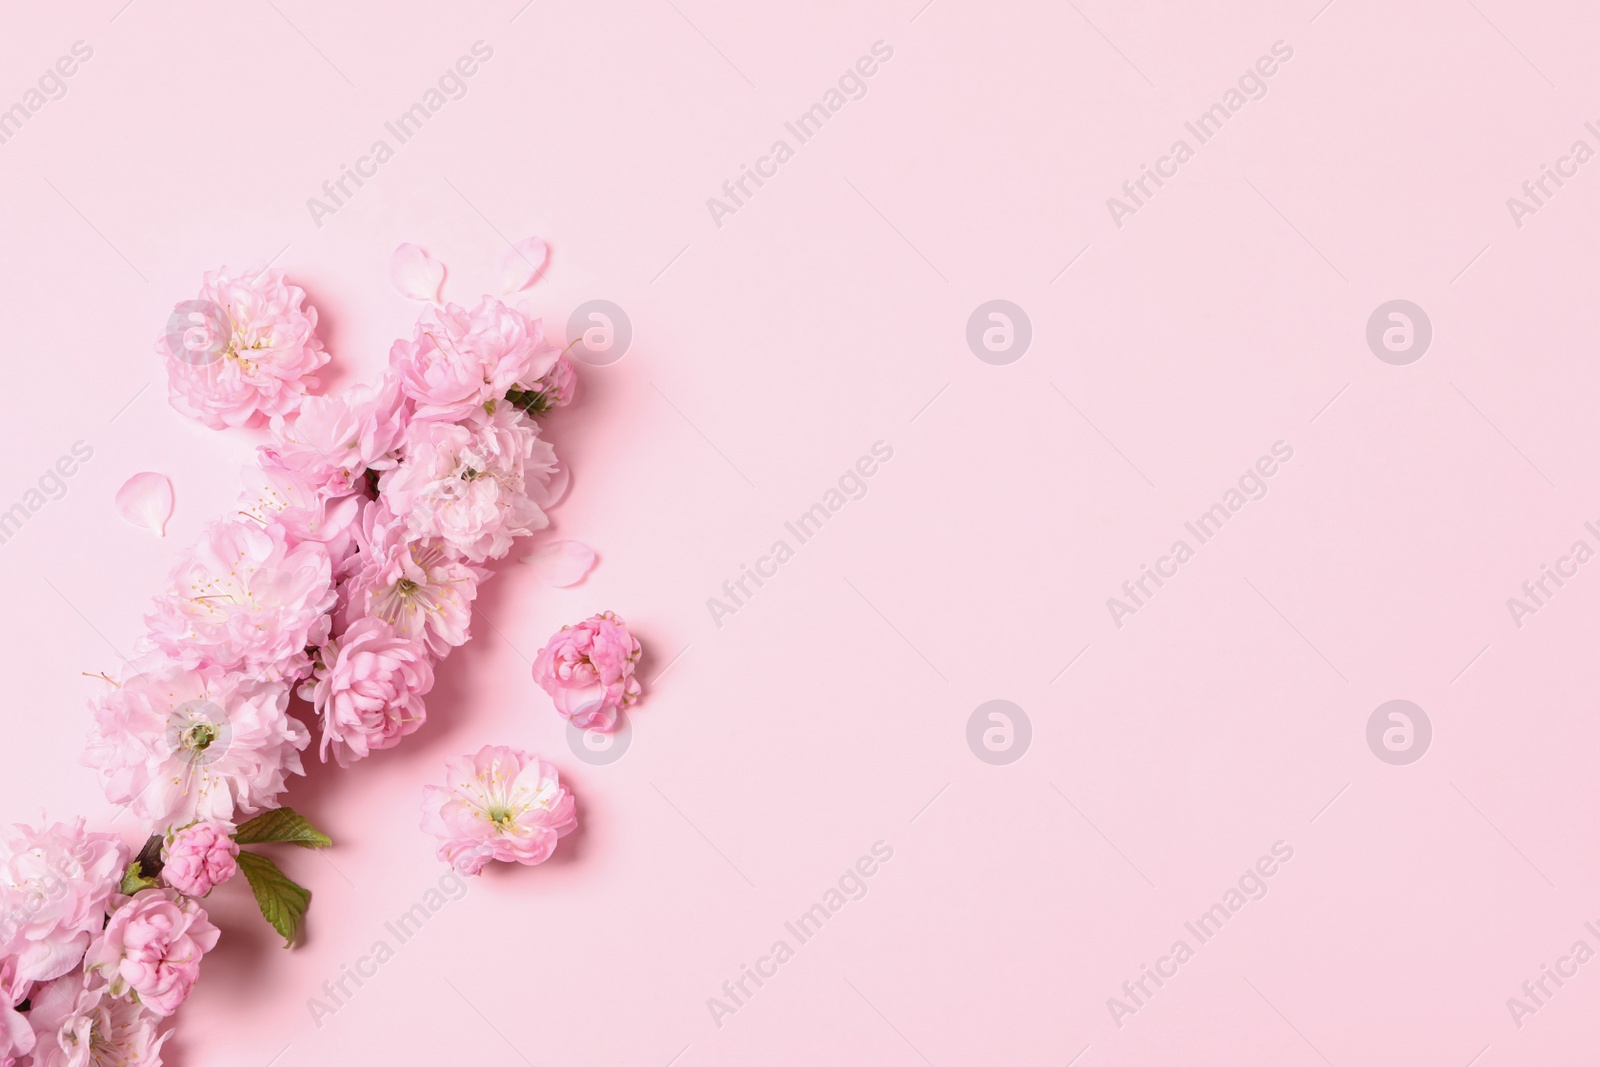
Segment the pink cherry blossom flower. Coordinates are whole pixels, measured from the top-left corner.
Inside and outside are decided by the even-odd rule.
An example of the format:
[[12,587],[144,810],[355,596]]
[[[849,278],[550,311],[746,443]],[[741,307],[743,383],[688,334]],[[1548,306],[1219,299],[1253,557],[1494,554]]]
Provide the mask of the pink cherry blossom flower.
[[399,635],[389,623],[371,615],[360,620],[322,650],[314,681],[303,683],[299,695],[312,702],[323,722],[321,755],[325,762],[331,750],[341,768],[373,752],[389,748],[420,727],[426,715],[423,697],[432,689],[434,678],[431,657],[423,641]]
[[159,830],[203,820],[232,820],[236,810],[249,814],[272,806],[290,775],[304,773],[299,754],[311,740],[304,725],[287,715],[288,685],[212,666],[192,669],[154,655],[138,663],[117,687],[94,702],[94,721],[83,762],[99,771],[108,801],[127,806]]
[[118,889],[128,853],[118,836],[86,831],[83,820],[36,829],[15,825],[0,838],[0,957],[13,963],[7,984],[15,987],[56,978],[77,966],[91,938],[104,924],[109,899]]
[[561,785],[554,766],[527,752],[501,746],[485,746],[475,755],[448,762],[446,787],[425,786],[423,829],[441,840],[438,856],[463,874],[477,875],[489,860],[535,864],[545,861],[555,850],[558,839],[576,827],[575,803],[569,791]]
[[85,969],[92,979],[103,978],[112,997],[131,997],[148,1010],[163,1017],[172,1015],[187,997],[197,979],[202,956],[216,946],[220,933],[197,902],[169,888],[147,888],[126,899],[113,913],[102,934],[90,946],[85,957]]
[[328,613],[335,601],[330,558],[324,545],[308,541],[291,547],[285,529],[275,525],[264,528],[247,518],[215,521],[171,572],[167,592],[155,598],[155,610],[146,617],[151,644],[176,662],[192,669],[211,665],[276,680],[302,675],[310,664],[303,650],[326,639],[330,624]]
[[170,401],[176,409],[214,429],[251,424],[260,415],[287,415],[298,406],[306,392],[318,384],[313,373],[330,359],[315,334],[317,315],[313,307],[303,307],[305,291],[285,283],[281,271],[266,271],[254,277],[220,270],[206,274],[197,299],[177,306],[166,334],[157,341],[157,352],[166,358]]
[[366,470],[385,470],[397,464],[396,453],[410,417],[408,398],[402,393],[397,372],[386,372],[377,386],[354,385],[333,396],[308,396],[292,418],[277,417],[272,420],[273,445],[264,449],[276,464],[302,473],[313,485],[336,497],[360,490],[359,480]]
[[355,535],[359,551],[348,560],[339,586],[340,606],[337,614],[347,630],[367,615],[382,619],[403,637],[424,640],[432,656],[441,658],[468,639],[471,609],[483,573],[475,566],[450,556],[440,544],[409,539],[404,521],[395,517],[381,501],[367,505]]
[[395,341],[390,354],[391,366],[398,371],[402,390],[414,401],[417,418],[458,421],[490,401],[497,400],[519,381],[535,381],[547,371],[558,353],[544,345],[542,323],[492,297],[486,297],[471,311],[453,304],[426,314],[418,323],[412,339]]
[[564,626],[534,658],[533,679],[549,694],[559,713],[582,729],[610,730],[616,725],[619,709],[636,703],[642,690],[633,673],[643,650],[621,617],[607,610],[573,626]]
[[169,835],[164,843],[161,875],[167,883],[185,895],[198,898],[207,895],[214,887],[231,879],[238,872],[237,857],[240,849],[233,839],[234,828],[233,823],[219,820],[204,820]]
[[41,987],[33,997],[28,1019],[38,1038],[31,1067],[161,1067],[160,1051],[172,1031],[157,1033],[162,1019],[137,1002],[113,997],[104,983],[87,981],[83,972],[74,972]]
[[462,557],[476,563],[505,556],[515,538],[545,527],[549,520],[538,502],[558,465],[552,447],[538,436],[536,425],[503,402],[491,413],[480,412],[464,423],[413,421],[407,434],[405,463],[382,476],[379,490],[392,513],[405,517],[411,538],[437,538]]
[[331,565],[336,568],[354,546],[354,527],[360,515],[362,500],[355,496],[335,496],[321,489],[303,473],[267,462],[264,457],[262,465],[243,468],[245,489],[240,501],[240,513],[264,527],[275,525],[283,528],[289,549],[307,541],[322,544],[327,550]]

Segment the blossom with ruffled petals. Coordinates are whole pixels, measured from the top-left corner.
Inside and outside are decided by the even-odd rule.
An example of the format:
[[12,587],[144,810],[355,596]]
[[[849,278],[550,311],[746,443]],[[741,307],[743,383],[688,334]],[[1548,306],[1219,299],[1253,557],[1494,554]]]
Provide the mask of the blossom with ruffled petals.
[[282,273],[271,269],[255,276],[221,270],[205,274],[197,299],[178,305],[166,333],[157,342],[157,351],[166,359],[170,401],[177,410],[215,429],[248,425],[263,415],[286,415],[296,408],[307,391],[319,384],[313,373],[330,359],[315,333],[317,312],[304,304],[304,290],[285,283]]
[[104,982],[87,981],[85,973],[75,972],[42,986],[32,998],[28,1019],[37,1037],[31,1067],[161,1067],[160,1051],[172,1031],[158,1032],[162,1018],[136,1001],[114,997]]
[[397,451],[410,417],[410,407],[395,371],[389,370],[376,386],[354,385],[335,395],[306,397],[294,417],[272,419],[273,444],[263,449],[276,464],[299,472],[314,485],[336,497],[361,490],[360,478],[368,470],[384,470],[397,465]]
[[390,624],[400,636],[424,640],[433,656],[441,658],[468,639],[472,605],[483,571],[447,553],[441,544],[410,539],[404,519],[396,518],[381,501],[367,505],[356,533],[358,551],[348,559],[339,584],[340,603],[337,614],[346,630],[369,615]]
[[569,791],[560,784],[556,768],[533,754],[502,746],[485,746],[474,756],[448,761],[446,787],[425,786],[423,829],[441,839],[438,856],[463,874],[477,875],[489,860],[535,864],[545,861],[555,850],[558,839],[576,827],[575,801]]
[[559,353],[544,344],[542,323],[492,297],[486,297],[472,310],[451,304],[424,317],[415,328],[413,338],[396,340],[390,352],[391,367],[398,372],[402,390],[413,400],[417,418],[456,421],[468,416],[473,410],[502,397],[519,381],[531,382],[544,375]]
[[132,998],[148,1010],[163,1017],[172,1015],[188,996],[197,979],[202,956],[216,946],[220,933],[197,902],[171,888],[145,888],[127,899],[112,914],[103,932],[89,947],[83,964],[91,979],[104,978],[111,996]]
[[232,837],[235,829],[231,822],[219,820],[204,820],[170,834],[163,845],[161,877],[170,885],[188,896],[203,897],[215,887],[231,879],[238,870],[237,857],[240,849]]
[[232,820],[236,810],[248,814],[273,806],[289,775],[303,773],[300,753],[311,740],[305,726],[287,714],[288,685],[212,666],[195,669],[153,655],[138,663],[117,686],[94,702],[94,720],[83,762],[99,771],[108,801],[128,807],[159,830],[209,819]]
[[152,645],[189,669],[214,666],[277,680],[303,674],[309,665],[304,649],[325,641],[331,625],[327,614],[336,601],[329,555],[324,545],[310,540],[291,546],[285,529],[240,518],[213,522],[171,572],[167,592],[155,598],[155,610],[145,617]]
[[118,836],[86,831],[83,819],[36,829],[16,825],[0,837],[0,957],[15,961],[8,983],[14,986],[53,979],[73,969],[81,959],[92,935],[98,933],[104,922],[109,898],[118,890],[128,851]]
[[323,732],[321,754],[325,762],[331,751],[341,767],[379,750],[389,748],[420,727],[426,716],[424,698],[434,683],[431,657],[423,641],[401,635],[385,620],[371,616],[359,620],[324,649],[314,679],[301,685],[300,696],[312,702],[321,718]]
[[633,673],[643,650],[621,617],[607,610],[576,625],[562,627],[535,657],[532,677],[549,694],[558,712],[582,729],[610,730],[616,725],[619,709],[636,703],[642,690]]
[[337,568],[354,546],[354,528],[359,518],[363,500],[357,496],[331,494],[302,472],[282,466],[264,456],[262,464],[243,468],[245,488],[240,501],[240,513],[264,527],[275,525],[281,527],[287,536],[286,544],[290,548],[307,541],[320,543],[327,549],[331,566]]
[[381,476],[380,492],[393,514],[406,518],[408,535],[415,538],[437,538],[460,556],[474,562],[500,558],[508,552],[514,539],[545,527],[549,521],[540,503],[558,466],[553,448],[538,436],[537,426],[509,404],[499,403],[492,413],[479,412],[466,422],[414,421],[407,432],[405,463]]

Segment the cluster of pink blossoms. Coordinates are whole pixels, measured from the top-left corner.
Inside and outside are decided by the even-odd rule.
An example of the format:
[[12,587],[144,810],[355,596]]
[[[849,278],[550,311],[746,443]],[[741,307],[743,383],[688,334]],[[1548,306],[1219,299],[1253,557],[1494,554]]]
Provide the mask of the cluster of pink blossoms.
[[[478,584],[518,538],[543,528],[565,481],[534,416],[571,402],[574,369],[544,338],[539,322],[491,297],[470,310],[452,305],[425,313],[411,337],[395,342],[382,380],[332,396],[311,395],[315,370],[328,361],[303,294],[276,274],[208,274],[199,299],[180,305],[162,341],[173,406],[213,427],[269,423],[272,442],[261,449],[236,516],[213,523],[174,568],[151,611],[135,658],[97,699],[85,762],[98,771],[108,798],[138,815],[156,834],[136,859],[119,837],[71,825],[16,829],[0,840],[0,1067],[159,1066],[166,1019],[185,1001],[218,934],[199,902],[213,887],[270,861],[252,853],[244,869],[234,822],[239,816],[272,811],[316,732],[320,755],[343,766],[398,743],[422,724],[437,662],[467,640]],[[478,804],[470,813],[443,801],[432,808],[452,837],[440,856],[474,873],[489,859],[543,860],[576,821],[572,798],[548,763],[505,749],[487,749],[451,772],[451,786]],[[310,713],[290,714],[297,697]]]
[[[571,399],[571,369],[532,318],[490,297],[471,310],[452,305],[423,314],[411,338],[395,342],[382,380],[331,396],[305,396],[261,384],[291,379],[317,341],[303,329],[316,315],[298,310],[298,293],[269,272],[256,285],[208,278],[204,297],[227,295],[234,338],[254,338],[255,348],[230,341],[220,363],[248,351],[258,409],[270,411],[272,443],[262,448],[237,515],[213,523],[175,568],[149,616],[141,657],[98,702],[88,760],[102,775],[108,796],[163,830],[273,808],[313,734],[288,712],[292,694],[310,702],[322,757],[345,765],[396,744],[421,725],[436,663],[469,637],[471,607],[487,564],[506,555],[516,539],[548,526],[547,512],[561,486],[556,456],[531,414]],[[175,386],[200,390],[190,364],[170,354]],[[216,388],[233,398],[231,377]]]
[[187,997],[198,977],[200,958],[216,944],[219,932],[196,901],[169,885],[129,884],[127,848],[118,836],[87,831],[82,821],[40,828],[14,827],[0,842],[0,1066],[77,1067],[104,1064],[157,1067],[167,1034],[160,1027]]

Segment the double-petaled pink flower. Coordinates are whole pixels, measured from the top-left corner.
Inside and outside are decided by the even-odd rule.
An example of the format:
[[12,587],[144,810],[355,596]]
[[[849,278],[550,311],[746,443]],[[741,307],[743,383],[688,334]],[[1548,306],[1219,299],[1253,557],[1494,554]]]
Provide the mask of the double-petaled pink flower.
[[620,710],[637,702],[642,690],[633,673],[643,650],[620,616],[607,610],[575,625],[562,627],[535,657],[532,677],[549,694],[558,712],[580,728],[607,731],[615,727]]
[[211,666],[192,670],[160,656],[152,656],[133,666],[117,685],[95,702],[93,725],[83,762],[99,771],[108,801],[127,806],[159,830],[207,819],[231,820],[236,809],[249,814],[272,805],[289,775],[303,773],[300,754],[310,741],[306,727],[287,714],[288,686]]
[[322,722],[322,759],[327,760],[330,750],[340,766],[346,766],[374,751],[389,748],[420,727],[426,716],[424,698],[435,683],[431,657],[423,641],[400,634],[381,618],[370,616],[360,619],[321,652],[322,660],[315,672],[315,679],[302,685],[300,695],[312,702]]
[[171,572],[167,591],[156,598],[153,612],[146,616],[150,642],[173,661],[191,669],[213,666],[278,681],[302,673],[308,664],[304,649],[327,640],[330,610],[336,601],[331,560],[325,545],[311,540],[295,544],[284,527],[274,524],[264,527],[246,517],[213,522]]
[[24,990],[28,984],[57,978],[76,967],[92,937],[103,927],[109,901],[118,888],[128,851],[115,835],[86,831],[83,819],[36,829],[15,825],[0,838],[0,959],[12,964],[6,984]]
[[216,886],[228,881],[237,873],[239,848],[233,838],[234,828],[232,823],[220,820],[206,820],[191,825],[170,835],[164,844],[162,878],[170,885],[185,895],[198,898],[206,895]]
[[148,1010],[163,1017],[172,1015],[188,996],[197,979],[202,956],[216,946],[220,933],[197,902],[169,888],[146,888],[136,893],[113,912],[104,930],[89,947],[83,963],[91,978],[104,979],[112,996],[133,998]]
[[315,332],[317,312],[304,304],[305,291],[285,283],[282,273],[271,269],[254,276],[221,270],[205,274],[197,299],[179,304],[156,348],[167,363],[170,402],[176,409],[216,430],[259,422],[261,416],[283,416],[295,410],[308,390],[318,384],[313,372],[329,360]]
[[112,996],[105,982],[92,981],[80,970],[43,985],[33,994],[27,1018],[36,1038],[29,1067],[161,1067],[160,1050],[173,1031],[160,1032],[161,1017],[134,1000]]
[[315,486],[336,497],[361,490],[360,479],[366,470],[386,470],[398,464],[397,452],[411,414],[408,399],[401,390],[398,374],[390,369],[376,386],[354,385],[335,395],[306,397],[293,417],[272,419],[273,444],[263,449],[271,463],[299,472]]
[[480,410],[461,423],[417,419],[408,429],[405,444],[406,462],[383,475],[379,483],[384,502],[395,515],[405,519],[408,538],[436,540],[457,556],[476,563],[503,557],[515,539],[545,527],[549,521],[543,509],[558,464],[552,446],[538,436],[537,426],[503,401],[491,413]]
[[472,606],[483,571],[449,553],[441,543],[409,538],[405,520],[395,517],[381,500],[367,505],[355,534],[358,551],[346,561],[339,587],[339,618],[346,629],[368,616],[383,620],[402,636],[423,640],[436,659],[468,640]]
[[503,746],[485,746],[475,755],[448,762],[446,787],[425,787],[423,829],[441,839],[437,855],[463,874],[477,875],[489,860],[535,864],[545,861],[555,850],[558,839],[576,827],[575,801],[569,791],[560,784],[556,768],[533,754]]
[[546,374],[559,353],[545,345],[541,323],[492,297],[486,297],[471,310],[450,303],[419,322],[411,339],[397,340],[390,351],[391,366],[398,372],[401,389],[413,400],[417,418],[459,421],[490,402],[500,399],[518,382],[531,382]]

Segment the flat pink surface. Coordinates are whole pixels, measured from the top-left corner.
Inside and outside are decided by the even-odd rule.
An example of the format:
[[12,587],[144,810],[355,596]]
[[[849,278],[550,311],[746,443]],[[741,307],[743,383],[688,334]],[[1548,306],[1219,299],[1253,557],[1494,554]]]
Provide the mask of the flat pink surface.
[[[343,774],[318,766],[286,796],[338,840],[331,852],[283,857],[316,895],[304,946],[282,952],[237,883],[211,902],[225,933],[169,1049],[178,1065],[395,1063],[1552,1065],[1590,1062],[1600,1010],[1598,934],[1600,562],[1561,564],[1578,540],[1600,550],[1600,367],[1594,362],[1600,161],[1562,163],[1578,140],[1598,150],[1597,16],[1579,2],[1238,0],[1202,5],[924,2],[343,4],[104,2],[8,8],[0,41],[0,108],[19,101],[80,40],[93,53],[0,149],[0,283],[7,324],[0,510],[81,440],[93,457],[0,548],[6,677],[0,814],[113,820],[91,773],[78,765],[92,672],[116,665],[176,553],[232,502],[258,434],[208,432],[169,409],[152,341],[206,268],[277,262],[321,311],[338,386],[373,375],[416,312],[385,280],[390,250],[413,240],[449,264],[446,296],[468,301],[489,287],[508,241],[539,233],[553,255],[531,298],[557,336],[584,300],[613,300],[635,329],[623,360],[582,370],[580,399],[552,431],[575,475],[555,531],[597,547],[602,563],[582,586],[552,591],[513,558],[486,590],[474,640],[443,667],[423,733]],[[539,749],[574,783],[583,827],[545,867],[491,870],[400,945],[387,928],[445,873],[418,827],[420,792],[450,757],[488,742]],[[577,759],[527,662],[556,627],[608,607],[628,617],[648,649],[630,750],[605,766]],[[991,298],[1025,309],[1033,342],[1019,361],[991,366],[968,349],[967,318]],[[1423,359],[1392,366],[1367,346],[1367,318],[1396,298],[1424,308],[1434,333]],[[1368,718],[1395,698],[1424,708],[1433,736],[1421,760],[1392,766],[1368,748]],[[973,709],[998,698],[1024,709],[1032,735],[1022,759],[992,766],[967,743]],[[112,494],[143,469],[170,474],[179,504],[164,541],[121,521]],[[404,145],[386,129],[481,40],[493,53]],[[878,443],[893,454],[807,543],[786,530]],[[1186,529],[1278,444],[1293,453],[1205,544]],[[879,43],[888,58],[805,144],[787,129]],[[1205,144],[1187,129],[1279,43],[1291,53]],[[335,213],[314,220],[306,202],[385,139],[394,153]],[[720,620],[706,604],[782,539],[794,554]],[[1177,570],[1116,625],[1106,603],[1147,566]],[[308,1000],[358,966],[370,974],[334,1015],[315,1019]],[[1506,604],[1547,565],[1569,573],[1518,620]],[[727,213],[706,206],[747,165],[770,175]],[[803,943],[787,926],[820,902],[828,920]],[[1204,942],[1188,927],[1220,902],[1227,921]],[[1128,199],[1143,164],[1177,173]]]

